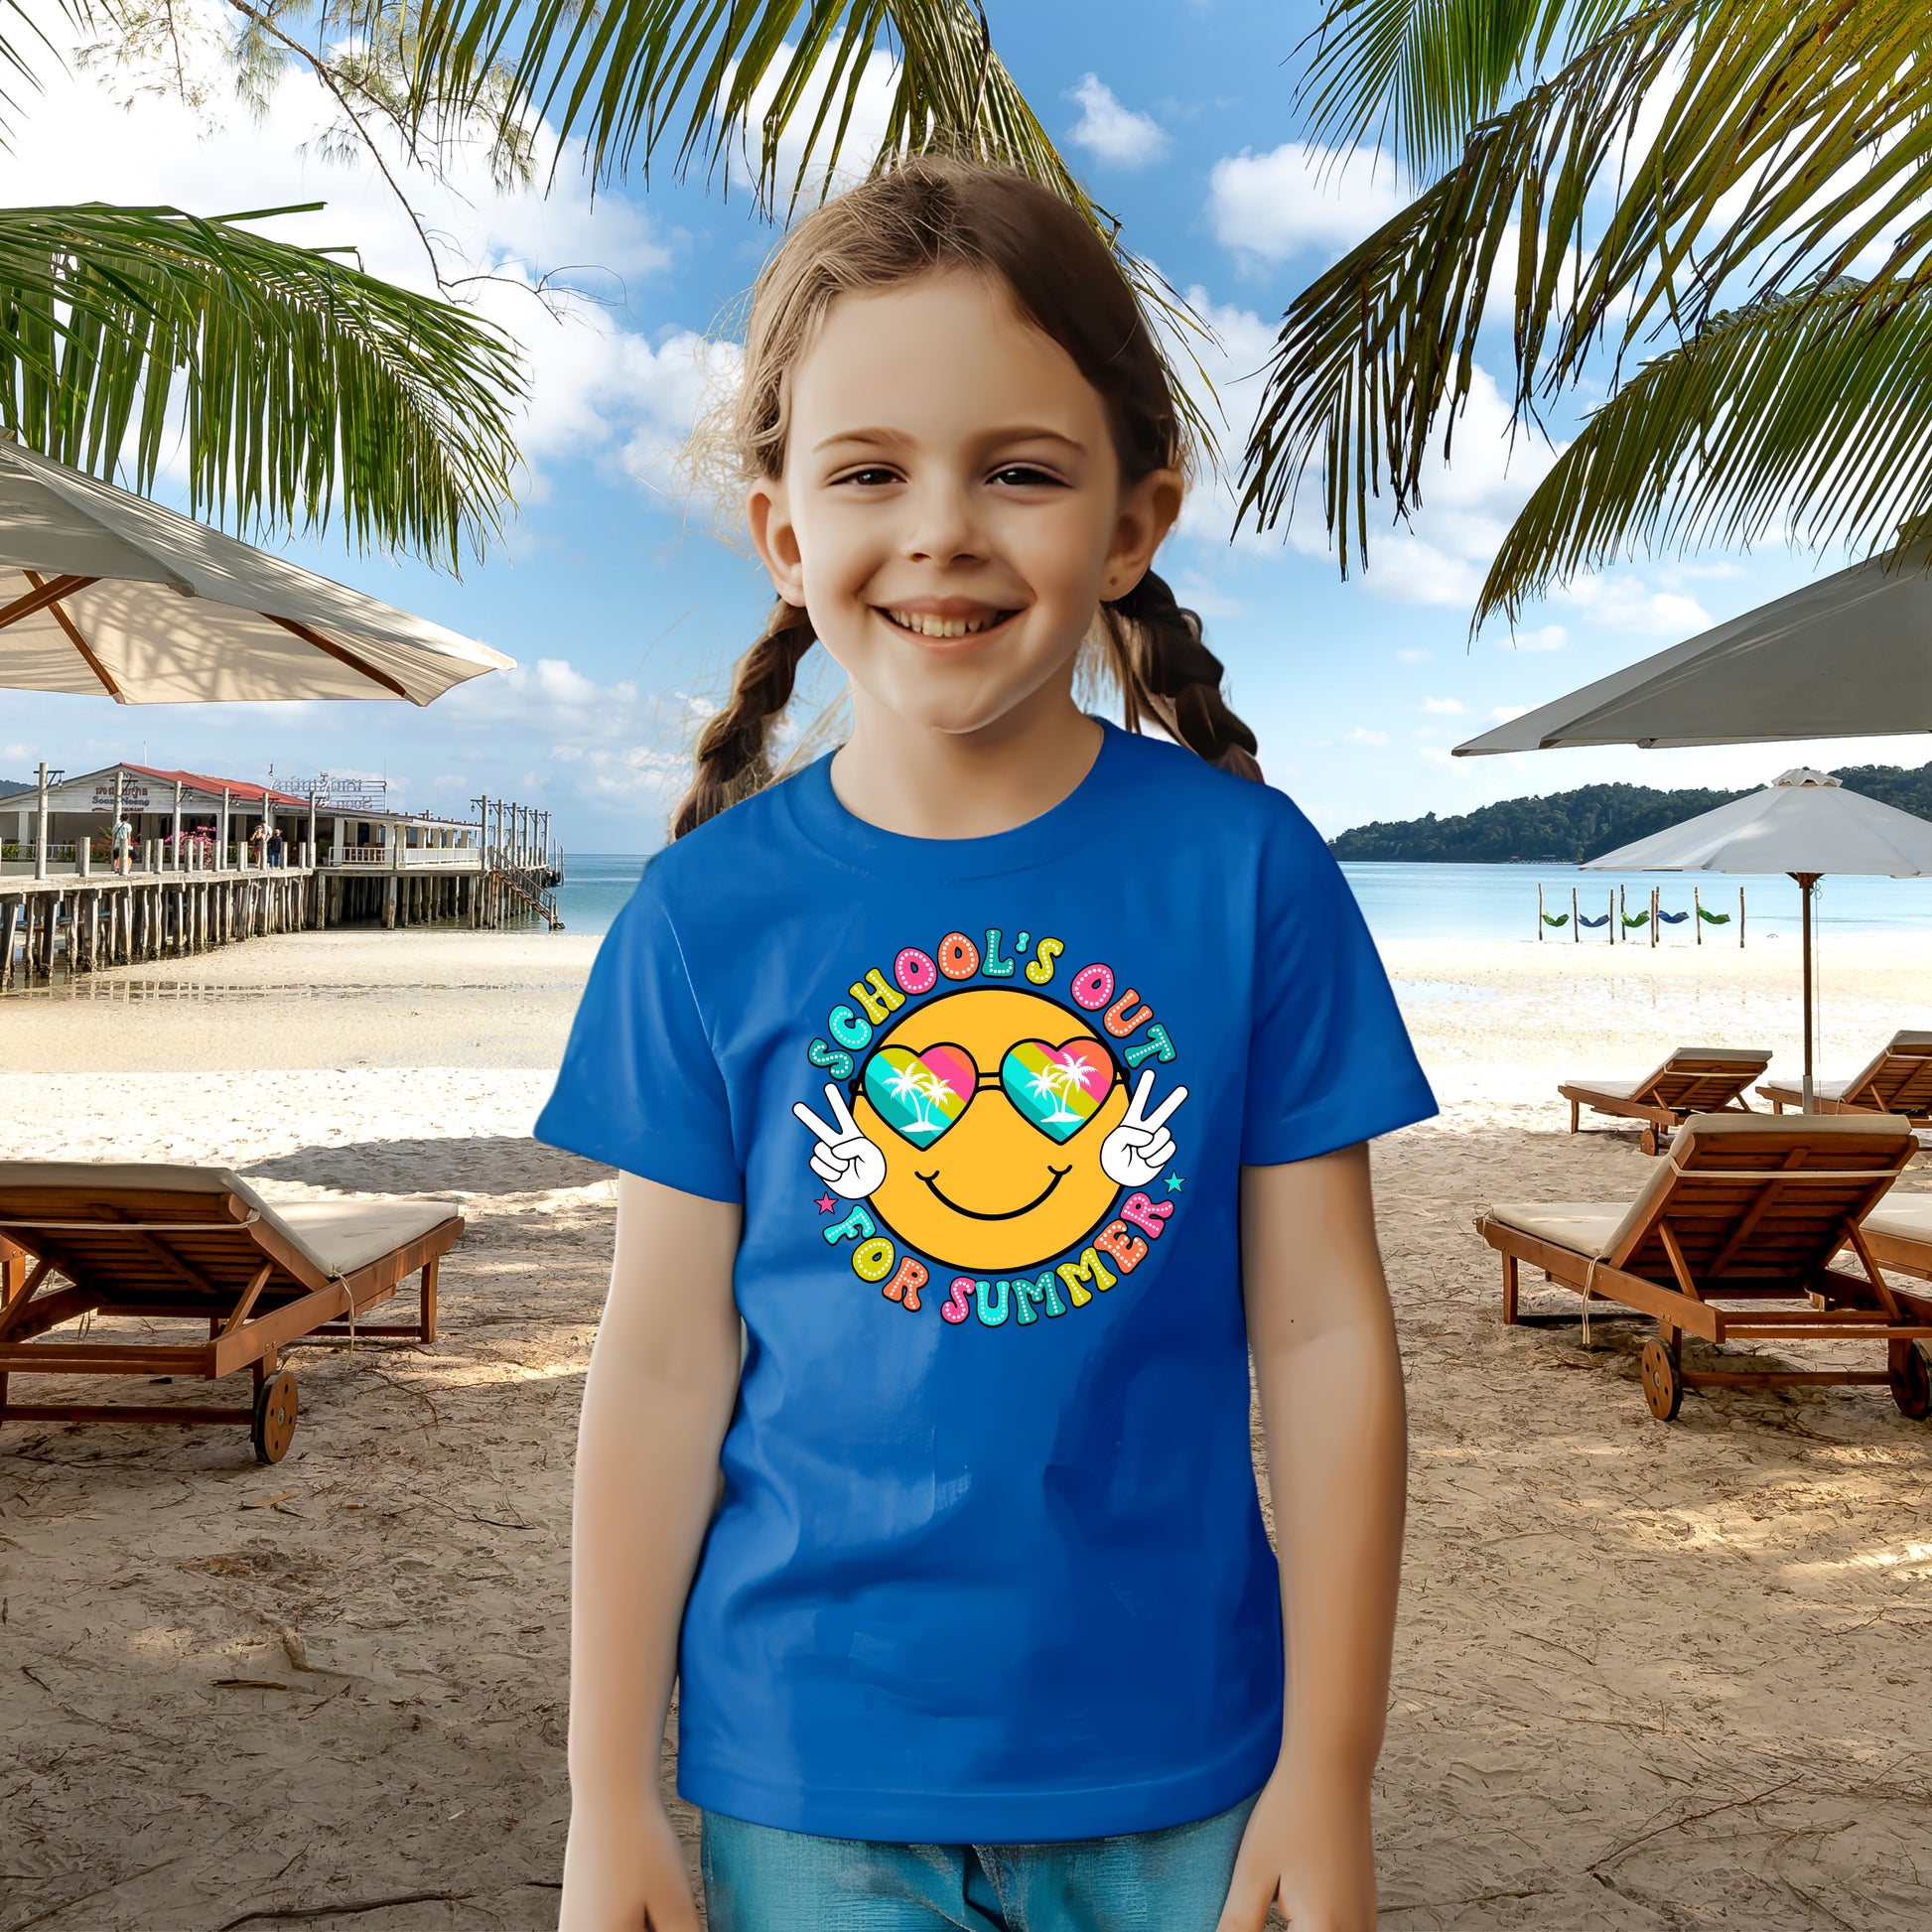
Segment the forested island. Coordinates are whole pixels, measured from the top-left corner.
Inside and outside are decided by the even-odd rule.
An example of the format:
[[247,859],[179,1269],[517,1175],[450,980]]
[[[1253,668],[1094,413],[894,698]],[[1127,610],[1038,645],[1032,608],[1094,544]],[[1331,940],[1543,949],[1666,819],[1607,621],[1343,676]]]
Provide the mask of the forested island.
[[[1344,831],[1327,843],[1339,860],[1417,863],[1582,863],[1746,794],[1740,791],[1690,788],[1669,790],[1624,783],[1588,785],[1556,794],[1508,799],[1462,815],[1366,824]],[[1848,788],[1932,820],[1932,761],[1917,767],[1874,765],[1841,768],[1834,773]]]

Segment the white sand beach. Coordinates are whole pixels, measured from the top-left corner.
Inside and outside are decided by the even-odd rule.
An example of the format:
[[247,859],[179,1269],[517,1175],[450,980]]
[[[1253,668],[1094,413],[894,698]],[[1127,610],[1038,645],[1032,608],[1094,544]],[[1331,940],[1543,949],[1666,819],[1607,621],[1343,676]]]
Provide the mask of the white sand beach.
[[[614,1196],[609,1173],[529,1140],[595,940],[421,931],[305,933],[0,1002],[0,1156],[221,1161],[273,1195],[436,1193],[460,1201],[470,1230],[443,1270],[443,1337],[432,1346],[296,1349],[303,1415],[285,1461],[257,1466],[243,1430],[11,1424],[0,1435],[0,1729],[7,1737],[0,1932],[214,1932],[279,1921],[414,1929],[554,1926],[564,1825],[568,1517],[574,1423],[607,1270]],[[1469,1229],[1487,1199],[1627,1198],[1651,1171],[1628,1132],[1569,1133],[1558,1073],[1646,1067],[1679,1040],[1767,1045],[1796,1070],[1796,938],[1729,948],[1400,943],[1386,954],[1446,1114],[1377,1149],[1383,1234],[1410,1379],[1415,1466],[1407,1579],[1380,1805],[1385,1922],[1394,1927],[1923,1927],[1932,1875],[1932,1768],[1921,1662],[1932,1635],[1932,1434],[1868,1388],[1690,1395],[1676,1426],[1654,1423],[1637,1386],[1638,1323],[1602,1318],[1586,1353],[1568,1296],[1528,1294],[1523,1326],[1500,1325],[1495,1259]],[[1849,1071],[1897,1027],[1932,1027],[1932,978],[1910,944],[1863,942],[1826,954],[1822,1072]]]

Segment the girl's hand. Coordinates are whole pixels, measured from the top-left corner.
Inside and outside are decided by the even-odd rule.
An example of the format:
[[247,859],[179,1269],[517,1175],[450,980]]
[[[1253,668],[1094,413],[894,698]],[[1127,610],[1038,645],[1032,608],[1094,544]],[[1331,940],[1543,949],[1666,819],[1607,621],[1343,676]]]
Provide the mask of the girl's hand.
[[636,1811],[618,1817],[593,1818],[574,1808],[567,1843],[558,1932],[699,1932],[699,1923],[682,1851],[664,1807],[653,1799]]
[[1274,1902],[1295,1932],[1372,1932],[1378,1917],[1369,1793],[1341,1788],[1334,1776],[1306,1775],[1282,1765],[1264,1788],[1246,1827],[1217,1932],[1261,1932]]

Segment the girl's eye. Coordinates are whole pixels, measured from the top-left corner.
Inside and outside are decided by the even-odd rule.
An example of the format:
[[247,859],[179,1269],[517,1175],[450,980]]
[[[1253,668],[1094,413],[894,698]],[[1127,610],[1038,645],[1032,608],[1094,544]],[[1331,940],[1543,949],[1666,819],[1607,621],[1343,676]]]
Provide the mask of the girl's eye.
[[1061,479],[1046,471],[1031,465],[1017,464],[1001,468],[992,475],[990,482],[1016,487],[1063,486]]
[[855,483],[868,486],[880,486],[890,484],[897,480],[895,472],[887,468],[874,466],[848,473],[836,481],[842,483]]

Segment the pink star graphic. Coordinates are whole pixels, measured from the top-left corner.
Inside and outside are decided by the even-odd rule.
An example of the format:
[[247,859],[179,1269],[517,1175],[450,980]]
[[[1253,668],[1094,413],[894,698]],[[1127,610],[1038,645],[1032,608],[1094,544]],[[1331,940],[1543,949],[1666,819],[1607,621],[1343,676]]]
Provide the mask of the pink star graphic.
[[832,1211],[836,1204],[834,1197],[828,1193],[819,1197],[816,1202],[816,1206],[821,1213]]

